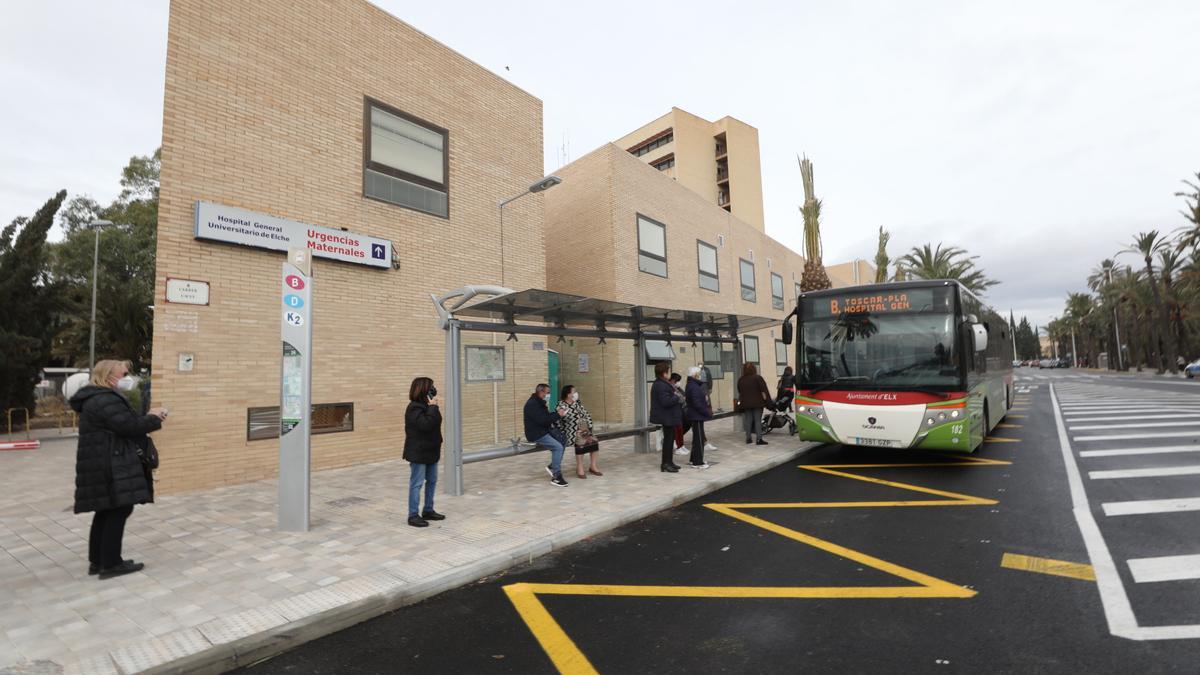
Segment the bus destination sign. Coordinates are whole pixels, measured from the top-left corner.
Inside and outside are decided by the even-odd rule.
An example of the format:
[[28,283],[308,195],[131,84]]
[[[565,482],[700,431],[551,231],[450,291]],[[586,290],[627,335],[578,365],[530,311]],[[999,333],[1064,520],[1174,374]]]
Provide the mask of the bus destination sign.
[[[884,314],[904,312],[919,312],[940,309],[944,310],[946,299],[936,297],[935,290],[929,287],[868,294],[847,294],[838,297],[815,299],[806,304],[811,314],[805,312],[808,318],[835,317],[851,315]],[[936,303],[943,306],[934,308],[935,299],[941,301]]]

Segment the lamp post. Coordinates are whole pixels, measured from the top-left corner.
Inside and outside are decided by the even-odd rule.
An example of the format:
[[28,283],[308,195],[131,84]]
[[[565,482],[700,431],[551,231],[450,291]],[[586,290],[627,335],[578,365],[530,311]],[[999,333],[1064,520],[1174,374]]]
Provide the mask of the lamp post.
[[95,234],[92,282],[92,294],[90,320],[89,363],[89,374],[94,370],[95,358],[95,336],[96,314],[98,270],[98,256],[100,231],[102,227],[112,225],[112,221],[102,220],[95,220],[91,224]]
[[525,191],[510,198],[502,201],[498,203],[499,215],[500,251],[501,273],[501,286],[505,286],[505,262],[504,239],[503,210],[506,205],[528,194],[532,194],[542,192],[551,188],[561,183],[563,179],[554,175],[549,175],[530,185]]

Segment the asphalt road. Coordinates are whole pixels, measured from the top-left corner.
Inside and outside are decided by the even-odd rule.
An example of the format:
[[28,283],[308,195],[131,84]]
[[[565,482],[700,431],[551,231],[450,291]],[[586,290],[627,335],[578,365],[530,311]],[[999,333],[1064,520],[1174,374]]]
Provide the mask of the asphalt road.
[[[1135,630],[1200,625],[1200,579],[1151,582],[1134,578],[1127,561],[1200,554],[1200,512],[1106,516],[1105,503],[1200,497],[1200,476],[1184,473],[1138,478],[1095,478],[1092,472],[1200,464],[1200,454],[1080,455],[1098,450],[1184,446],[1200,442],[1200,426],[1088,431],[1089,406],[1154,399],[1154,406],[1200,407],[1200,384],[1076,375],[1073,371],[1018,371],[1019,399],[1005,424],[975,457],[824,446],[790,463],[689,503],[473,584],[332,635],[248,669],[248,673],[553,672],[757,673],[832,672],[1196,673],[1200,668],[1200,639],[1131,639],[1112,635],[1111,627],[1131,629],[1116,594],[1125,593]],[[1074,510],[1069,464],[1076,463],[1086,511],[1098,523],[1099,539],[1114,561],[1109,572],[1088,565],[1097,542],[1085,543]],[[1072,444],[1069,462],[1060,445],[1059,418]],[[1139,439],[1076,440],[1083,435],[1140,435]],[[1160,439],[1155,430],[1191,430],[1191,434]],[[1062,408],[1056,412],[1050,393],[1052,383]]]

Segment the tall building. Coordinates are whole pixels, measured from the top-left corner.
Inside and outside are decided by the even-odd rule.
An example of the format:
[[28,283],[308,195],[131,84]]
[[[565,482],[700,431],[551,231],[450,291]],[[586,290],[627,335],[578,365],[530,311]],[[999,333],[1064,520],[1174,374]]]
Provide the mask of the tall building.
[[618,140],[615,144],[699,195],[710,203],[715,204],[760,231],[765,231],[758,135],[756,127],[727,116],[714,123],[673,106],[670,112]]

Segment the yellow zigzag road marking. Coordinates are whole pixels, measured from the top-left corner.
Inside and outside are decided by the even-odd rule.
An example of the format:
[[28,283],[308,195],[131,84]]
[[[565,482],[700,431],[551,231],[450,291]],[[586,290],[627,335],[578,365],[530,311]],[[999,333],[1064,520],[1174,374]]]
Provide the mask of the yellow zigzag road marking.
[[834,502],[742,503],[705,504],[706,508],[793,540],[912,582],[914,586],[843,586],[821,587],[687,586],[518,583],[505,586],[503,590],[560,673],[593,674],[595,669],[537,597],[541,595],[684,598],[971,598],[975,591],[813,536],[746,513],[744,509],[774,509],[992,505],[995,500],[849,473],[849,469],[1008,465],[1012,462],[957,455],[952,462],[801,465],[801,469],[849,479],[882,485],[945,498],[937,500]]

